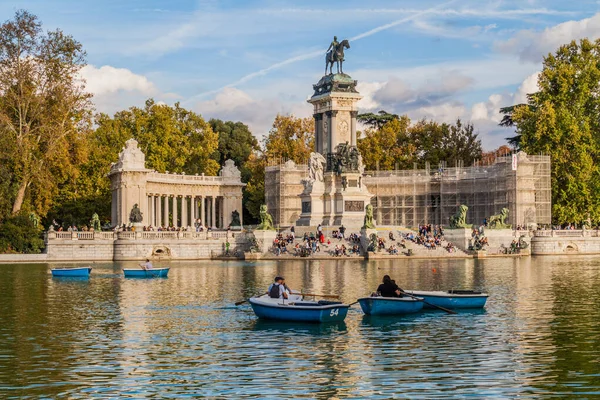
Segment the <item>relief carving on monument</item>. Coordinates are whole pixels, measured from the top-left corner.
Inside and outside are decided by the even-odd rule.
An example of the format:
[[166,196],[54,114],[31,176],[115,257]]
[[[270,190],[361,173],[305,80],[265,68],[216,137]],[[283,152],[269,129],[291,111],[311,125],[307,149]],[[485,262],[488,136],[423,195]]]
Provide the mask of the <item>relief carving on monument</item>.
[[338,138],[341,142],[350,141],[350,126],[349,115],[346,113],[342,113],[338,118],[338,124],[337,128]]
[[364,203],[364,201],[360,201],[347,200],[344,204],[344,211],[349,212],[363,212],[365,208]]

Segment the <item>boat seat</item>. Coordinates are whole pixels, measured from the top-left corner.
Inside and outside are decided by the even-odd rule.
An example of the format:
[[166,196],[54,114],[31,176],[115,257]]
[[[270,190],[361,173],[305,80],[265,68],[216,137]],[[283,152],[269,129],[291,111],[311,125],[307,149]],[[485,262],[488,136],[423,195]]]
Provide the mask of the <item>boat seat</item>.
[[457,290],[451,289],[453,290],[448,290],[448,293],[451,294],[462,294],[466,295],[477,294],[481,294],[483,293],[479,291],[469,290]]
[[337,301],[333,301],[321,300],[317,302],[320,306],[329,305],[342,304],[342,302]]

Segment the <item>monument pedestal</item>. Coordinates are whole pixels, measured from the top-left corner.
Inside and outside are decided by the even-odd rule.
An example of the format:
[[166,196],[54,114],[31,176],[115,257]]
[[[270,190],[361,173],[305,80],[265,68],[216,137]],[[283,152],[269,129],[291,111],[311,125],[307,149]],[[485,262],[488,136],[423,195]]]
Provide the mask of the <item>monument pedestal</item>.
[[260,253],[266,253],[273,244],[273,242],[277,235],[277,231],[271,230],[254,230],[253,233]]
[[371,235],[373,234],[377,235],[377,230],[375,229],[368,229],[362,228],[361,230],[361,234],[360,238],[361,248],[364,254],[368,254],[368,248],[370,244],[371,240],[370,239]]
[[302,212],[296,224],[299,226],[316,226],[320,224],[326,225],[324,218],[324,199],[325,187],[324,182],[316,180],[312,181],[308,180],[303,181],[305,187],[304,191],[301,195]]

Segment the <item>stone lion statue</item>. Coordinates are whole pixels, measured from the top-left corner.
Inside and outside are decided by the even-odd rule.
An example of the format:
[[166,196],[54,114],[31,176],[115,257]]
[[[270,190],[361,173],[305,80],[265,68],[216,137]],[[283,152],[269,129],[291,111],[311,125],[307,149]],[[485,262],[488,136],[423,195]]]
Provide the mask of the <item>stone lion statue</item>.
[[505,222],[508,217],[509,213],[509,209],[505,208],[503,208],[500,213],[500,214],[490,216],[488,220],[488,227],[491,229],[510,229],[511,225],[505,223]]
[[138,204],[136,202],[133,207],[130,213],[129,220],[132,223],[141,223],[143,220],[143,216],[141,211],[139,208]]
[[94,213],[90,222],[91,227],[95,230],[93,231],[101,231],[101,223],[99,217],[97,213]]
[[449,221],[450,228],[471,228],[472,225],[470,225],[466,224],[466,216],[468,209],[469,208],[465,205],[460,205],[458,211],[452,216],[450,216]]
[[275,229],[272,216],[267,212],[267,206],[264,204],[260,206],[260,214],[261,222],[259,226],[258,225],[257,230],[275,230]]
[[373,215],[373,206],[369,203],[366,207],[365,211],[364,224],[362,228],[365,229],[376,229],[376,228]]

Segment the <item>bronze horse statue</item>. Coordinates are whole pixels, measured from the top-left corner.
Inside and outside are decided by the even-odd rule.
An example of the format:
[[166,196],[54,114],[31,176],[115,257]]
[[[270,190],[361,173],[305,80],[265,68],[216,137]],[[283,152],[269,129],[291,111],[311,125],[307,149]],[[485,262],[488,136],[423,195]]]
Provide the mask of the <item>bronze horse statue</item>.
[[337,73],[343,73],[343,67],[342,69],[344,58],[344,48],[349,49],[350,45],[347,39],[345,39],[339,43],[335,49],[333,49],[326,54],[326,61],[325,76],[327,73],[327,69],[329,66],[330,74],[332,74],[332,68],[334,63],[337,63]]

